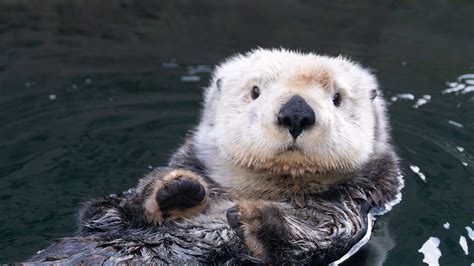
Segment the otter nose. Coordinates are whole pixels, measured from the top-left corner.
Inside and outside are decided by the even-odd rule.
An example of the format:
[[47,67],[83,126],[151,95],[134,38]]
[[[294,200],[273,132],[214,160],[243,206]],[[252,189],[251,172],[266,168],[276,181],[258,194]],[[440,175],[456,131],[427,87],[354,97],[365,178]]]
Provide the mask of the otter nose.
[[301,96],[295,95],[283,105],[279,112],[278,117],[278,124],[288,129],[290,133],[293,137],[295,139],[301,134],[304,129],[306,129],[315,124],[315,114],[312,109]]

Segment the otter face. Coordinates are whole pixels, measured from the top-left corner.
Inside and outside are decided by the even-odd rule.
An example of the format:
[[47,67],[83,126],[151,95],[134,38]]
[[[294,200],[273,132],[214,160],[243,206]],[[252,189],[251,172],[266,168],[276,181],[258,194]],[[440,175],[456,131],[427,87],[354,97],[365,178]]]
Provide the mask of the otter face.
[[206,92],[204,116],[202,124],[207,124],[207,136],[216,146],[220,154],[230,161],[242,167],[250,169],[297,175],[307,173],[322,173],[353,170],[365,162],[373,152],[376,140],[377,116],[383,116],[383,102],[375,96],[378,88],[375,79],[368,71],[341,57],[335,58],[310,54],[304,54],[283,50],[267,50],[259,49],[248,54],[236,56],[225,62],[216,69],[213,82]]

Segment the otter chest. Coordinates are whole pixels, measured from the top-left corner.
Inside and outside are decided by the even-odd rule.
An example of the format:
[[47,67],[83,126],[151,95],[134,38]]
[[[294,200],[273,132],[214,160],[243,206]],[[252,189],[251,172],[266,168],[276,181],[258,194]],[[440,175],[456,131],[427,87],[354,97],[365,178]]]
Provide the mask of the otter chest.
[[314,194],[319,193],[326,190],[335,183],[338,179],[327,177],[297,177],[282,175],[284,176],[270,176],[257,178],[255,177],[244,180],[239,185],[232,189],[238,198],[243,199],[256,199],[291,203],[296,206],[303,207],[308,204]]

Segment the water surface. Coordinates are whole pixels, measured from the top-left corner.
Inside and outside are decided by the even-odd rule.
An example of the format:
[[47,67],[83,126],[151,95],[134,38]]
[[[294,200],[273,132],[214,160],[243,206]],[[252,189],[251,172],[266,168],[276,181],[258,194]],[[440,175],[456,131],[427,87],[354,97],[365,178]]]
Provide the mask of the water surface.
[[[474,260],[474,246],[466,227],[474,228],[474,143],[474,93],[467,88],[474,79],[457,77],[474,73],[474,28],[471,23],[474,6],[467,1],[388,1],[384,4],[338,1],[209,1],[190,2],[186,1],[71,1],[67,5],[61,1],[6,1],[0,2],[0,216],[0,263],[21,261],[56,238],[71,235],[76,227],[75,215],[81,203],[88,199],[122,191],[134,186],[138,178],[152,167],[162,165],[183,140],[188,130],[197,123],[202,89],[207,84],[211,67],[227,56],[256,47],[284,47],[333,55],[344,54],[371,68],[377,76],[388,101],[394,140],[401,158],[406,183],[402,202],[387,215],[377,220],[372,240],[353,260],[365,265],[422,265],[423,254],[417,252],[430,237],[440,238],[440,265],[470,265]],[[459,243],[461,235],[467,239],[468,256]]]

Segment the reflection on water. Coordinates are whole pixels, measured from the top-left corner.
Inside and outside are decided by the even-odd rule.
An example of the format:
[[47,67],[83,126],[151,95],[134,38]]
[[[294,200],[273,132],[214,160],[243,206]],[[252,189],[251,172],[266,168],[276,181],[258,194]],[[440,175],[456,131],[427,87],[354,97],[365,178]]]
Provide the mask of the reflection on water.
[[436,237],[430,237],[423,245],[418,251],[424,255],[423,262],[427,263],[430,266],[439,266],[439,259],[442,255],[442,254],[439,248],[440,243],[440,239]]
[[467,245],[467,241],[465,237],[464,236],[460,236],[459,240],[459,244],[463,250],[465,255],[469,255],[468,247]]
[[474,74],[465,74],[458,77],[456,82],[448,82],[446,83],[449,88],[443,90],[442,92],[443,94],[447,94],[454,93],[458,95],[461,94],[466,94],[472,92],[474,92]]
[[367,247],[370,250],[371,254],[368,258],[366,262],[367,265],[383,265],[387,259],[389,253],[396,245],[396,243],[392,236],[392,235],[386,223],[380,222],[375,228],[373,236]]
[[370,242],[347,264],[390,265],[423,265],[423,254],[417,252],[431,236],[439,239],[440,265],[468,265],[474,261],[472,239],[474,171],[474,91],[474,58],[472,17],[474,6],[470,1],[434,1],[429,4],[415,1],[388,1],[370,5],[361,2],[333,1],[201,1],[193,3],[186,1],[101,1],[79,0],[67,4],[58,0],[43,2],[20,0],[0,2],[0,144],[0,263],[20,261],[56,238],[72,234],[75,229],[75,215],[81,203],[90,198],[119,192],[134,186],[137,178],[149,171],[149,167],[162,165],[196,122],[199,112],[202,87],[206,86],[212,66],[230,55],[257,47],[285,47],[334,55],[345,54],[371,68],[378,77],[389,106],[395,144],[399,152],[406,182],[402,201],[387,216],[378,217]]
[[421,172],[419,167],[415,165],[411,165],[409,166],[411,170],[419,176],[422,181],[426,182],[426,176]]
[[[469,226],[466,226],[465,228],[468,233],[468,237],[472,240],[474,241],[474,233],[473,229]],[[474,222],[473,223],[474,225]]]
[[[418,251],[424,255],[423,263],[424,262],[430,266],[434,266],[439,265],[439,258],[443,255],[439,247],[441,242],[439,238],[432,236],[426,241]],[[469,256],[469,249],[467,240],[465,236],[461,233],[458,243],[463,252],[465,256]],[[468,236],[470,240],[474,240],[474,234],[470,226],[465,227]],[[451,223],[447,222],[443,224],[444,229],[449,230],[450,228],[450,224]],[[458,232],[451,232],[458,236],[459,234]]]

